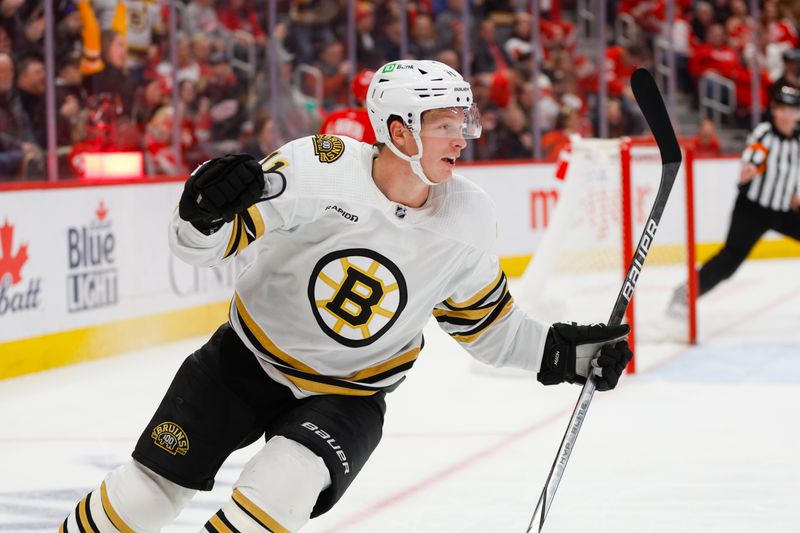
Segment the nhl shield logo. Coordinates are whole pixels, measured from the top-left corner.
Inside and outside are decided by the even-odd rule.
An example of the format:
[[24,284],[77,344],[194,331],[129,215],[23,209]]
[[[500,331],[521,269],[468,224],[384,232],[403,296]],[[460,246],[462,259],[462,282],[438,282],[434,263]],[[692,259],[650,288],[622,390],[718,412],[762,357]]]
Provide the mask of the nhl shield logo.
[[154,428],[150,436],[154,441],[155,445],[173,455],[179,454],[185,456],[189,449],[189,442],[188,437],[183,429],[177,424],[169,421],[161,423]]
[[315,155],[317,155],[321,163],[331,163],[339,159],[344,152],[345,146],[343,142],[339,137],[331,135],[315,135],[313,138],[314,149]]

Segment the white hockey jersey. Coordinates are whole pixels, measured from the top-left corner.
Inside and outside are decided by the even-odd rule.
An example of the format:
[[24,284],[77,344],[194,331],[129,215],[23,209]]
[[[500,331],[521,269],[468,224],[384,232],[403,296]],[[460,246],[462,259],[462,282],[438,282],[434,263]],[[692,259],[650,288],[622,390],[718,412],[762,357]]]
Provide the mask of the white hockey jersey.
[[239,275],[230,309],[230,324],[272,378],[288,386],[297,397],[318,394],[372,395],[380,390],[393,390],[413,365],[423,346],[422,330],[433,313],[440,326],[476,358],[488,364],[538,370],[548,327],[516,308],[492,247],[497,234],[494,205],[482,189],[457,174],[449,183],[432,187],[425,205],[414,209],[392,202],[383,195],[370,175],[377,148],[345,137],[320,135],[292,141],[260,162],[272,180],[285,178],[286,188],[279,197],[255,204],[215,233],[207,237],[175,213],[170,226],[170,246],[176,255],[192,265],[213,265],[232,257],[250,244],[257,247],[255,260]]

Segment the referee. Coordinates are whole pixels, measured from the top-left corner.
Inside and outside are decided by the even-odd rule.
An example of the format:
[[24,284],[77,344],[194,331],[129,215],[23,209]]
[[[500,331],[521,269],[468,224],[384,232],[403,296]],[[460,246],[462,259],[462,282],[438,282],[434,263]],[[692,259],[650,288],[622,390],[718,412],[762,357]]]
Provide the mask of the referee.
[[[700,268],[698,275],[700,297],[710,291],[721,281],[730,277],[739,267],[760,238],[770,229],[800,241],[800,132],[797,127],[800,120],[800,91],[790,86],[784,86],[774,91],[771,109],[771,120],[759,124],[750,135],[743,154],[739,182],[739,192],[733,211],[727,237],[723,248]],[[669,307],[670,314],[682,316],[686,313],[688,296],[686,284],[676,289]]]

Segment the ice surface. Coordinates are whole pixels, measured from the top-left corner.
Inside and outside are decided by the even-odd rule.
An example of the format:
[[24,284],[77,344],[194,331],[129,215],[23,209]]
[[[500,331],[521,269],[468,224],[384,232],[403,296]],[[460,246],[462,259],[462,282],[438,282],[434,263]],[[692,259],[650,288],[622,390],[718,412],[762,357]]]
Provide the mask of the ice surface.
[[[638,375],[624,377],[618,390],[596,396],[545,526],[546,532],[685,533],[797,533],[796,505],[800,498],[800,429],[796,406],[800,382],[800,259],[747,262],[735,277],[700,301],[700,345],[640,344]],[[303,532],[394,533],[429,532],[520,532],[525,530],[580,389],[573,386],[541,387],[533,377],[517,372],[477,372],[469,357],[431,321],[426,331],[426,347],[407,381],[389,397],[384,440],[336,509],[309,524]],[[107,471],[125,460],[183,358],[205,340],[193,339],[121,356],[0,382],[0,532],[51,532],[84,494],[98,485]],[[256,448],[236,452],[221,469],[213,492],[199,494],[166,532],[195,532],[228,497],[239,470]]]

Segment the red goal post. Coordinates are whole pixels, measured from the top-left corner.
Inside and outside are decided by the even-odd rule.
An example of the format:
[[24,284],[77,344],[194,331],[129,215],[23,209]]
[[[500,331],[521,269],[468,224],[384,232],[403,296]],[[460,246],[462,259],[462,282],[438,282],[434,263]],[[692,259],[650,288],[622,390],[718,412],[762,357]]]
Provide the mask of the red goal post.
[[[558,199],[547,229],[533,254],[533,258],[514,291],[523,307],[545,322],[572,320],[586,323],[606,321],[626,274],[657,191],[661,173],[661,159],[654,140],[645,138],[622,138],[618,139],[574,139],[566,177],[557,193]],[[638,344],[648,342],[695,343],[697,334],[695,305],[697,289],[695,270],[693,177],[693,146],[684,140],[681,145],[685,155],[684,162],[660,223],[659,232],[650,250],[626,315],[626,322],[632,327],[629,342],[636,353]],[[668,317],[666,311],[674,289],[688,282],[689,293],[688,317],[678,320]],[[628,370],[632,372],[637,368],[634,360]]]
[[[695,268],[696,262],[694,199],[694,142],[690,139],[680,138],[679,142],[684,156],[681,174],[683,178],[683,194],[669,199],[669,205],[679,204],[683,207],[678,211],[684,215],[685,255],[684,263],[686,270],[687,300],[686,332],[685,341],[689,344],[697,344],[697,306],[698,282]],[[657,152],[656,141],[651,137],[625,137],[620,140],[622,207],[625,223],[622,224],[623,264],[627,268],[631,261],[640,232],[634,232],[633,193],[635,154],[637,148],[649,148]],[[631,327],[629,342],[631,346],[636,347],[636,292],[626,311],[626,321]],[[636,369],[636,359],[628,364],[628,373],[634,373]],[[647,262],[644,268],[648,268]]]

